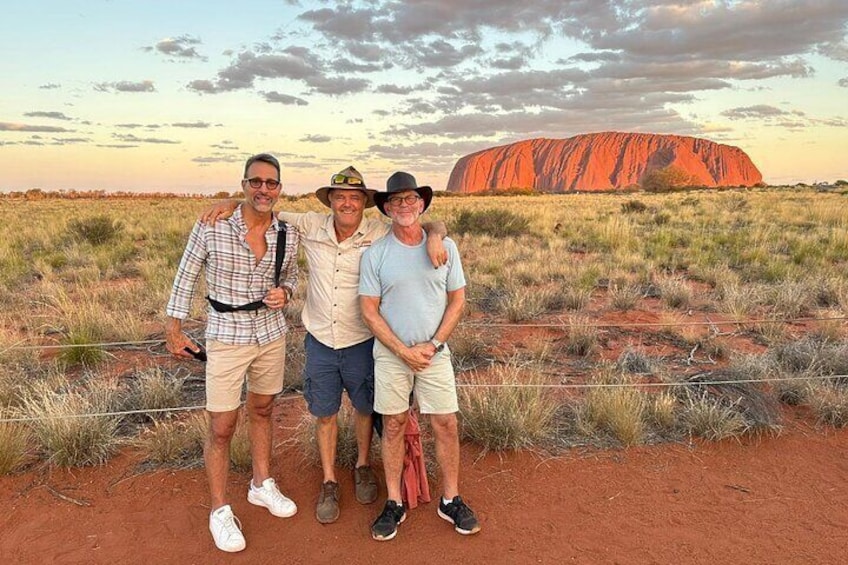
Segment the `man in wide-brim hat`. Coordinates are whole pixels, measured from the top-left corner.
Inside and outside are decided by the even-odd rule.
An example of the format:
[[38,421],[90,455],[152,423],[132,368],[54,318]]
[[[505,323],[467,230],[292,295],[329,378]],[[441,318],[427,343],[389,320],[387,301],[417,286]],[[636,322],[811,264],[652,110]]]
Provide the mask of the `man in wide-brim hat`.
[[[335,467],[338,433],[337,416],[345,390],[354,408],[354,425],[357,442],[357,460],[354,472],[355,496],[359,503],[368,504],[377,499],[377,479],[370,465],[369,454],[373,431],[373,336],[361,318],[358,296],[360,257],[365,250],[388,233],[391,226],[380,218],[364,218],[364,210],[374,206],[375,190],[368,188],[362,174],[351,166],[331,176],[329,185],[322,186],[315,191],[316,198],[331,210],[330,214],[314,212],[299,213],[279,212],[278,218],[298,228],[305,253],[309,273],[305,303],[301,316],[307,332],[305,338],[304,395],[310,412],[316,419],[316,435],[323,475],[316,508],[316,519],[323,524],[335,522],[340,515],[339,488]],[[424,225],[433,233],[427,252],[434,267],[446,261],[446,253],[441,241],[446,229],[442,221]],[[235,208],[235,203],[219,203],[201,216],[204,221],[213,221]]]
[[428,414],[436,445],[436,455],[442,475],[443,492],[437,511],[439,516],[452,524],[458,533],[468,535],[480,532],[480,525],[475,515],[459,494],[459,440],[457,422],[458,403],[454,373],[447,341],[461,318],[465,303],[465,278],[457,246],[449,237],[443,240],[449,258],[445,264],[433,270],[426,258],[425,245],[429,238],[422,228],[420,217],[431,203],[433,192],[429,186],[419,186],[411,174],[397,171],[388,179],[386,191],[374,194],[376,206],[393,221],[391,232],[364,252],[362,259],[359,292],[362,317],[374,335],[375,383],[374,410],[383,415],[382,454],[387,490],[387,500],[381,513],[372,524],[371,535],[377,541],[392,540],[406,517],[401,488],[404,434],[408,417],[410,393],[414,392],[421,414]]
[[428,209],[433,197],[433,189],[429,186],[417,186],[416,180],[414,176],[405,172],[399,171],[390,176],[387,182],[387,187],[385,192],[376,192],[373,196],[374,201],[379,210],[385,215],[389,215],[385,209],[385,205],[391,195],[408,191],[412,191],[416,192],[423,202],[422,214]]

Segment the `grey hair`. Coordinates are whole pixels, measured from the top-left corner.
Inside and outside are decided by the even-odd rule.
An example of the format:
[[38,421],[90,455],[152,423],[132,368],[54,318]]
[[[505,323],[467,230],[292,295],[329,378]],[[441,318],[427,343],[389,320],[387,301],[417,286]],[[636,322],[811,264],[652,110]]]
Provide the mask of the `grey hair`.
[[262,153],[251,156],[246,162],[243,177],[247,179],[248,170],[253,163],[258,162],[263,162],[271,165],[277,170],[277,180],[280,181],[281,171],[279,161],[272,155],[268,153]]

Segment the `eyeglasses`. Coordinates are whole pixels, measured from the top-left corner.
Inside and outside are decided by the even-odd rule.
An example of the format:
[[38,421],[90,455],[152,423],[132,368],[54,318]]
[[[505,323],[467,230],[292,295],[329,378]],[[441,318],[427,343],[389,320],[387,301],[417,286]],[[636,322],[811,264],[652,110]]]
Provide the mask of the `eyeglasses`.
[[261,188],[263,184],[270,190],[275,190],[280,187],[281,183],[277,180],[271,179],[252,178],[248,179],[245,179],[251,188],[257,189]]
[[362,179],[356,177],[348,176],[340,173],[332,176],[331,179],[331,184],[336,185],[340,184],[353,185],[364,186],[364,183]]
[[403,203],[410,205],[416,204],[415,203],[422,198],[417,195],[408,195],[404,197],[398,196],[393,196],[388,198],[386,201],[394,206],[397,206]]

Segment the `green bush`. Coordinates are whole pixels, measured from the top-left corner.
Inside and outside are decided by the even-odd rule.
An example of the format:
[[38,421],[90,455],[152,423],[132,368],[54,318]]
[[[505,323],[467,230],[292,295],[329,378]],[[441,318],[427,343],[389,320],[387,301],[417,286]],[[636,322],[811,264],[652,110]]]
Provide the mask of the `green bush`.
[[82,219],[73,219],[68,224],[68,230],[79,239],[88,242],[93,245],[101,245],[115,239],[123,230],[123,226],[119,221],[113,220],[109,217],[105,215],[98,215]]
[[651,192],[670,192],[692,184],[691,176],[685,171],[677,167],[671,166],[660,169],[656,169],[648,172],[641,178],[641,185],[644,190]]
[[529,219],[504,209],[486,209],[478,211],[462,210],[454,222],[452,232],[460,235],[464,234],[487,235],[498,238],[515,237],[529,233]]

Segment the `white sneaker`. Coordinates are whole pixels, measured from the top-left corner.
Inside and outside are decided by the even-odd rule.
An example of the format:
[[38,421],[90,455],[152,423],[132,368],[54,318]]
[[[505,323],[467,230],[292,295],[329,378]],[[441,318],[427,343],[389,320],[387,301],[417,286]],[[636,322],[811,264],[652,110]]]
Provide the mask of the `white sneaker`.
[[290,517],[296,514],[297,510],[295,503],[280,492],[273,478],[269,478],[264,480],[260,488],[255,487],[251,479],[247,500],[251,503],[255,505],[264,507],[268,509],[272,515],[284,518]]
[[245,539],[241,531],[241,525],[237,517],[234,516],[230,505],[225,505],[212,512],[209,519],[209,528],[217,548],[226,552],[238,552],[244,550],[246,546]]

